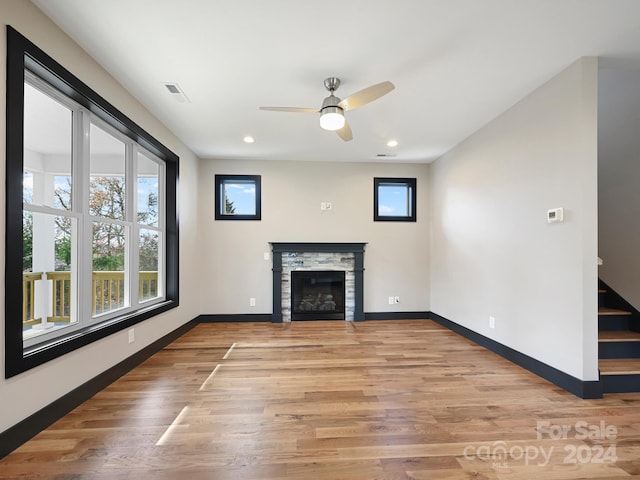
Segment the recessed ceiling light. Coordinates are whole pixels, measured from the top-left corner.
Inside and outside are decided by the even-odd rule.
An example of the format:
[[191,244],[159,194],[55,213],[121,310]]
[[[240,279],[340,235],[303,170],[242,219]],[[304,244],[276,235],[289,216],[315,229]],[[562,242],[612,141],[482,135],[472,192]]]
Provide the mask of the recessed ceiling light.
[[243,140],[244,140],[245,143],[254,143],[255,139],[251,136],[245,136]]
[[398,145],[398,141],[394,139],[392,139],[388,141],[387,144],[388,147],[396,147]]

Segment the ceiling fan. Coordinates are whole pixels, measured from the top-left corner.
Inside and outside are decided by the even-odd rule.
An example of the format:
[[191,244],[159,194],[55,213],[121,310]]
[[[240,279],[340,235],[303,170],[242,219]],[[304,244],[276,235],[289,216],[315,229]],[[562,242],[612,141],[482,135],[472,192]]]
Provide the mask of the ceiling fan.
[[330,77],[324,80],[324,86],[331,94],[324,99],[320,109],[310,108],[286,107],[260,107],[261,110],[285,112],[304,113],[320,113],[320,125],[323,129],[336,132],[341,139],[345,141],[349,141],[353,139],[352,131],[344,116],[344,112],[363,106],[385,95],[395,88],[392,82],[387,81],[374,85],[359,91],[342,100],[334,95],[334,93],[340,85],[340,79],[336,77]]

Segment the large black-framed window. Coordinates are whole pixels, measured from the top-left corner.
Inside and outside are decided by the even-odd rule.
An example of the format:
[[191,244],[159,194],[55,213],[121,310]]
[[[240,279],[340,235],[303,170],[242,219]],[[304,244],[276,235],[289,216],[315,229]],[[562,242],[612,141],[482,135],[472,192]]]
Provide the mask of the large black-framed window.
[[[11,27],[7,26],[6,155],[5,334],[5,377],[9,378],[177,306],[179,302],[177,192],[179,160],[177,156],[35,45]],[[44,163],[55,168],[38,168],[32,157],[35,150],[26,146],[25,134],[31,139],[41,131],[43,137],[57,126],[54,122],[34,126],[27,113],[32,110],[46,104],[69,117],[65,153],[47,156]],[[36,248],[46,253],[48,240],[51,252],[37,273],[24,266],[35,264]],[[109,144],[120,150],[118,168],[110,157],[107,163],[103,149]],[[27,336],[24,332],[32,327],[30,317],[42,317],[42,331]],[[92,199],[105,197],[105,193],[110,210],[97,208]],[[104,256],[101,248],[111,252]],[[100,232],[110,232],[102,238]]]
[[416,201],[417,195],[415,178],[402,178],[374,177],[374,221],[411,222],[416,222]]
[[239,175],[215,174],[215,220],[261,220],[261,175]]

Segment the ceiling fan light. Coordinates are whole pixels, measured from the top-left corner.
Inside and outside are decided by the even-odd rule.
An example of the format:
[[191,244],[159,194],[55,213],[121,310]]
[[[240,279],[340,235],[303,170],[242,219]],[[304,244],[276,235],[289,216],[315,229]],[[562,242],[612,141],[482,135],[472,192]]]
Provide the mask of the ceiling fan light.
[[320,127],[326,130],[333,131],[339,130],[343,128],[345,124],[345,119],[341,108],[337,107],[327,107],[322,110],[320,118]]

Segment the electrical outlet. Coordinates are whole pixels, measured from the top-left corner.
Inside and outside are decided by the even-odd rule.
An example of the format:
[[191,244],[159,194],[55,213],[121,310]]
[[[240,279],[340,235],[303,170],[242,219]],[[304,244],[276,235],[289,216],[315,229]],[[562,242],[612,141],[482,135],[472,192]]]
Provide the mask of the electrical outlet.
[[332,203],[330,202],[326,202],[326,210],[332,210]]
[[394,302],[395,304],[399,304],[400,302],[400,298],[399,296],[395,296],[394,298]]
[[388,303],[391,305],[395,303],[395,300],[393,296],[389,296],[388,299]]
[[134,328],[132,328],[128,330],[128,342],[129,344],[133,343],[135,339],[135,335]]
[[491,316],[489,318],[489,327],[492,329],[496,328],[495,327],[495,317]]
[[323,211],[327,210],[327,206],[326,202],[321,202],[320,205],[320,210]]
[[249,304],[251,307],[255,307],[256,305],[256,299],[252,297],[249,300]]

